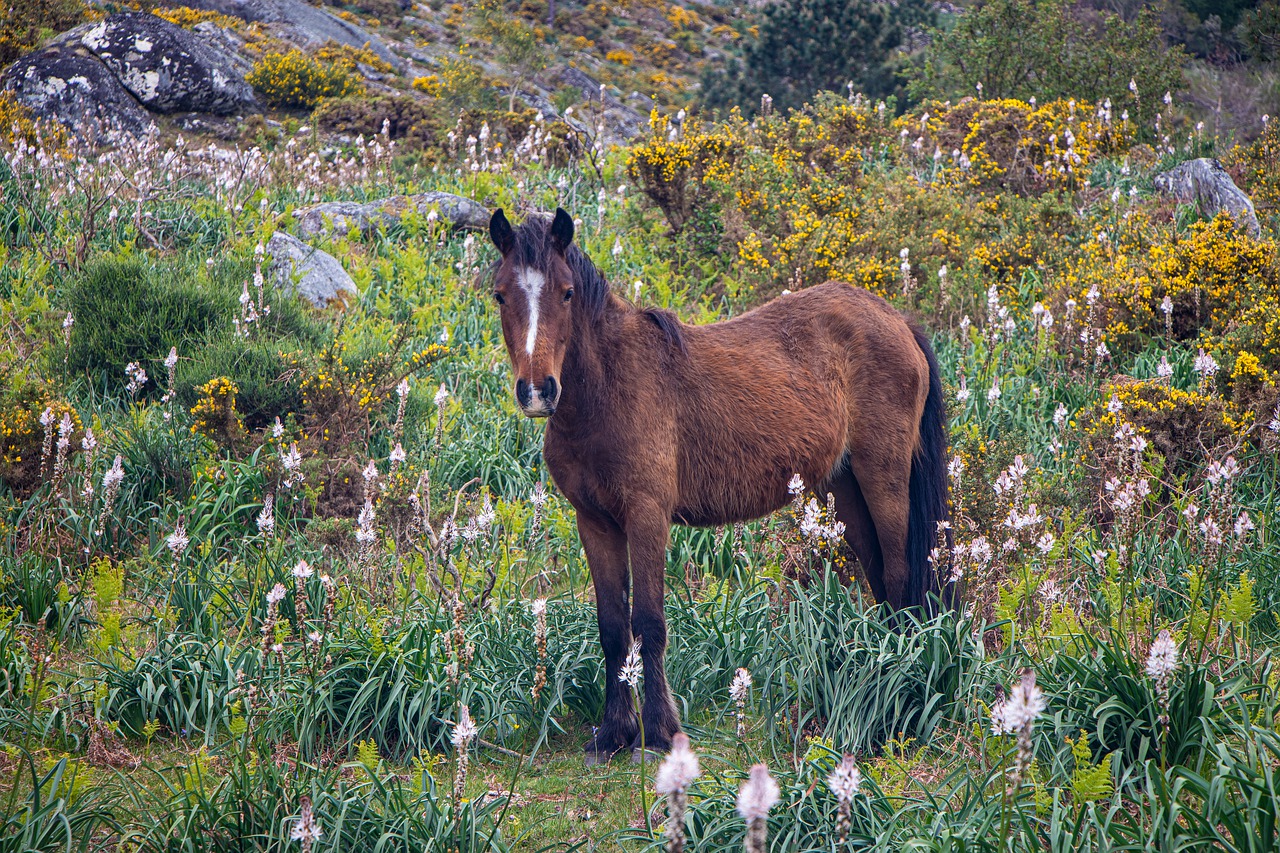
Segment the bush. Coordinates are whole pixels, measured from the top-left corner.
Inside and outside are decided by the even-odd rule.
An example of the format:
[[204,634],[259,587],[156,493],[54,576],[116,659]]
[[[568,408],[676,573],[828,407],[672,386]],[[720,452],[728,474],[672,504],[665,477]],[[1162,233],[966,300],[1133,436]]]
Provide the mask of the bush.
[[87,375],[97,388],[105,382],[113,389],[123,386],[125,365],[136,361],[150,374],[151,380],[141,394],[156,397],[163,393],[166,379],[162,362],[173,346],[179,351],[175,385],[178,402],[188,411],[198,400],[197,386],[217,377],[227,377],[241,389],[238,400],[248,428],[257,430],[303,405],[298,383],[283,380],[290,369],[281,355],[281,350],[310,352],[322,345],[328,335],[326,325],[312,317],[302,301],[267,290],[272,310],[262,321],[258,335],[250,340],[233,335],[232,322],[237,313],[236,291],[231,283],[241,271],[233,265],[225,282],[194,283],[180,273],[162,279],[136,258],[110,258],[91,264],[70,293],[70,310],[75,318],[68,364],[71,371]]
[[646,142],[636,147],[627,163],[628,173],[652,201],[659,206],[674,231],[679,231],[694,214],[696,205],[705,194],[703,189],[705,182],[727,174],[733,163],[738,145],[731,135],[721,130],[704,131],[697,129],[688,129],[674,138],[669,137],[669,119],[655,111],[651,118],[651,138]]
[[[1180,88],[1184,54],[1180,46],[1166,47],[1158,15],[1146,9],[1131,22],[1114,15],[1104,15],[1099,25],[1088,25],[1069,0],[992,0],[967,10],[949,32],[935,30],[927,62],[910,86],[913,97],[955,98],[973,94],[981,84],[980,96],[990,98],[1078,99],[1099,102],[1111,98],[1118,113],[1127,108],[1143,129],[1150,128],[1165,92]],[[1134,81],[1136,94],[1128,87]]]
[[1227,167],[1233,172],[1244,190],[1251,196],[1260,211],[1280,212],[1280,116],[1267,122],[1261,135],[1247,146],[1235,146],[1225,159]]
[[345,63],[324,64],[294,48],[286,53],[268,52],[255,64],[245,79],[262,95],[269,105],[279,107],[295,107],[314,108],[323,98],[338,98],[356,95],[362,91],[362,85],[354,77]]
[[236,300],[230,293],[183,280],[162,281],[136,257],[111,257],[91,263],[70,291],[68,309],[75,319],[68,361],[69,371],[87,375],[96,387],[107,381],[112,389],[124,386],[125,366],[136,361],[156,379],[142,393],[153,391],[163,382],[161,363],[172,347],[187,348],[192,340],[202,340],[212,331],[226,328],[236,311]]
[[714,107],[740,106],[750,114],[759,108],[762,95],[769,94],[778,110],[799,109],[821,90],[843,90],[847,84],[873,98],[903,94],[892,61],[903,46],[909,29],[932,23],[934,16],[929,4],[918,0],[890,4],[860,0],[786,0],[766,6],[757,38],[745,45],[742,62],[732,61],[723,72],[709,71],[704,78],[705,104]]
[[[69,414],[75,426],[74,438],[82,427],[79,416],[71,405],[56,398],[51,386],[42,382],[16,382],[0,395],[0,482],[21,497],[29,496],[52,472],[53,459],[46,457],[45,442],[49,440],[52,451],[52,442],[63,416]],[[45,411],[49,411],[50,425],[48,429],[40,422]]]
[[5,4],[5,14],[0,27],[0,67],[7,66],[37,46],[42,39],[71,28],[83,20],[87,6],[79,0],[12,0]]
[[198,23],[211,22],[220,28],[233,29],[242,24],[240,19],[211,10],[197,9],[186,6],[152,8],[151,13],[178,26],[188,29],[193,29]]
[[409,148],[428,147],[435,143],[439,125],[437,119],[427,105],[412,96],[391,94],[370,97],[329,99],[322,101],[313,114],[313,119],[322,129],[351,135],[360,134],[367,136],[381,133],[386,125],[389,138],[407,143]]
[[[1194,223],[1186,234],[1161,239],[1139,215],[1130,217],[1130,225],[1114,236],[1115,247],[1100,239],[1083,246],[1067,277],[1074,286],[1071,296],[1084,303],[1090,290],[1096,286],[1107,338],[1127,351],[1143,347],[1148,339],[1171,333],[1173,339],[1213,344],[1223,341],[1233,350],[1244,349],[1257,355],[1266,370],[1280,370],[1280,253],[1274,240],[1248,236],[1224,213],[1207,222]],[[1167,295],[1172,311],[1167,316],[1160,306]]]
[[[1179,390],[1159,380],[1121,382],[1104,387],[1101,399],[1082,420],[1082,430],[1092,450],[1092,458],[1105,458],[1115,443],[1114,436],[1122,421],[1130,422],[1164,458],[1166,466],[1175,473],[1185,474],[1204,462],[1202,453],[1218,448],[1239,437],[1243,424],[1240,413],[1234,405],[1215,395]],[[1109,400],[1112,394],[1120,401],[1122,415],[1109,411]]]
[[201,386],[217,377],[227,377],[237,389],[236,396],[237,409],[247,429],[255,431],[270,425],[275,418],[302,411],[303,400],[300,386],[290,378],[291,367],[281,353],[279,344],[255,340],[249,341],[224,335],[212,338],[189,358],[180,361],[175,385],[177,397],[183,408],[189,411],[202,399]]
[[213,379],[197,388],[200,396],[191,413],[194,420],[192,430],[212,439],[223,445],[234,449],[235,444],[244,437],[244,423],[237,411],[236,400],[239,390],[234,382],[224,376]]
[[480,66],[465,59],[442,58],[439,64],[439,98],[453,110],[485,110],[497,108],[497,98],[490,82],[485,76]]
[[1015,99],[981,101],[966,97],[957,105],[932,100],[921,105],[918,113],[904,116],[893,124],[907,138],[919,140],[917,159],[927,161],[939,150],[950,160],[955,157],[963,164],[956,178],[978,188],[1005,189],[1022,194],[1080,185],[1088,177],[1090,165],[1102,156],[1128,151],[1133,129],[1129,124],[1102,118],[1092,104],[1071,100],[1053,100],[1038,106]]

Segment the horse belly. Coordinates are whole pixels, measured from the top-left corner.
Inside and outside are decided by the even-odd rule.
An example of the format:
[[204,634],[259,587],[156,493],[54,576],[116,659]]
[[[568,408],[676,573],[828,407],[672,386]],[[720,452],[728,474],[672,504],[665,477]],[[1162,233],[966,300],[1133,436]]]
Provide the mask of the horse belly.
[[727,422],[701,431],[700,439],[684,442],[681,453],[679,498],[674,516],[677,522],[693,526],[708,526],[740,522],[762,517],[786,505],[791,498],[788,488],[793,477],[798,475],[811,487],[826,482],[844,457],[847,416],[832,406],[801,406],[795,401],[796,407],[783,406],[759,412],[745,412],[736,428]]

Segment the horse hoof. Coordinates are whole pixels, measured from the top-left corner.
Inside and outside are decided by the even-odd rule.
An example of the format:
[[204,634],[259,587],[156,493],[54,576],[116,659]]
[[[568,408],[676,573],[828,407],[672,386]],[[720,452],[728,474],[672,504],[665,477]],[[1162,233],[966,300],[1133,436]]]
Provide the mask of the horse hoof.
[[584,762],[585,766],[590,767],[606,765],[615,757],[618,751],[599,751],[592,749],[587,749],[584,753]]
[[642,757],[645,762],[657,762],[662,760],[665,755],[650,748],[642,750],[637,747],[632,750],[631,757],[632,764],[638,764],[642,763]]

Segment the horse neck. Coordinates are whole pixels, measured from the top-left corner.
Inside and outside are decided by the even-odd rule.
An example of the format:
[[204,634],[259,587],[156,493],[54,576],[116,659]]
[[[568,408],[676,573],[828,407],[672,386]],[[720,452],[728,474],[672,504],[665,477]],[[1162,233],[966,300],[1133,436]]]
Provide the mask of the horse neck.
[[633,309],[614,294],[607,294],[604,311],[597,317],[592,317],[583,312],[575,312],[573,330],[567,347],[561,375],[563,388],[561,401],[553,421],[558,427],[570,430],[580,425],[587,426],[607,409],[612,387],[609,366],[616,363],[625,344],[622,329],[626,314]]

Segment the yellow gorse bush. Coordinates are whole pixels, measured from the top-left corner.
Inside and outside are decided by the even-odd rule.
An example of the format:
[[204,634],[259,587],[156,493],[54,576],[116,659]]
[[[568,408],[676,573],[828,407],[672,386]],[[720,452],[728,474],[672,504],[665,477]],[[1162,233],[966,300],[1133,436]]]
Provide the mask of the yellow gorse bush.
[[1132,141],[1134,128],[1127,122],[1110,121],[1095,105],[1071,100],[1055,100],[1039,106],[1015,99],[981,101],[970,97],[955,105],[931,100],[921,105],[919,112],[899,117],[892,125],[902,143],[922,164],[938,159],[961,165],[960,170],[946,172],[950,179],[963,181],[971,186],[1008,189],[1020,193],[1080,185],[1088,173],[1088,166],[1099,156],[1125,150]]
[[678,231],[692,215],[696,198],[705,184],[728,177],[739,145],[726,131],[719,129],[707,131],[693,126],[674,133],[669,118],[654,110],[650,118],[651,138],[635,148],[627,163],[628,173],[663,211],[669,223]]
[[415,77],[411,84],[412,88],[433,97],[439,96],[441,89],[441,84],[438,75],[432,74],[430,75]]
[[[1122,421],[1132,424],[1164,458],[1167,465],[1176,470],[1201,463],[1200,448],[1219,446],[1243,434],[1252,425],[1252,416],[1216,395],[1178,389],[1158,380],[1116,382],[1104,387],[1099,403],[1082,419],[1081,428],[1084,435],[1093,445],[1097,455],[1104,455]],[[1121,403],[1119,412],[1110,411],[1110,400],[1113,395]]]
[[210,10],[205,10],[182,6],[175,7],[158,7],[151,10],[153,14],[178,26],[189,29],[200,23],[211,22],[222,28],[236,29],[244,26],[243,22],[238,19]]
[[325,64],[294,48],[286,53],[268,52],[255,64],[246,79],[272,106],[313,108],[322,98],[337,98],[359,94],[363,86],[352,74],[350,68],[342,62]]
[[1238,180],[1260,210],[1266,209],[1275,210],[1280,209],[1280,115],[1268,121],[1262,134],[1248,146],[1235,146],[1224,159],[1227,168],[1237,172],[1241,175]]
[[56,122],[42,122],[35,119],[29,109],[19,102],[12,92],[0,92],[0,140],[9,145],[19,138],[33,145],[38,138],[42,138],[47,148],[62,149],[66,133],[63,125]]
[[[81,431],[83,426],[77,411],[64,401],[54,399],[42,390],[24,402],[0,411],[0,480],[16,490],[24,490],[39,481],[39,470],[42,464],[42,447],[46,430],[40,421],[41,415],[48,409],[51,414],[51,429],[55,432],[64,415],[69,414],[74,425],[73,434]],[[43,460],[46,467],[52,464],[52,460]]]
[[[1108,338],[1125,347],[1139,346],[1144,339],[1170,333],[1178,340],[1198,340],[1205,347],[1248,352],[1260,360],[1259,367],[1274,371],[1280,368],[1280,254],[1274,240],[1253,237],[1242,230],[1224,213],[1210,221],[1193,224],[1183,236],[1166,226],[1157,227],[1142,213],[1133,213],[1125,229],[1098,237],[1082,246],[1064,278],[1065,289],[1082,304],[1095,288],[1103,315],[1098,319]],[[1168,296],[1169,315],[1161,307]]]
[[201,434],[227,446],[232,446],[246,434],[242,419],[236,409],[236,398],[240,391],[235,382],[227,377],[217,377],[199,387],[199,400],[190,412],[194,419],[191,429],[193,433]]
[[358,64],[363,64],[380,73],[393,73],[395,69],[386,61],[376,53],[367,47],[356,48],[351,46],[331,42],[315,51],[315,60],[324,65],[340,66],[349,72],[355,72]]

